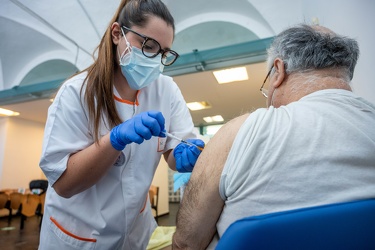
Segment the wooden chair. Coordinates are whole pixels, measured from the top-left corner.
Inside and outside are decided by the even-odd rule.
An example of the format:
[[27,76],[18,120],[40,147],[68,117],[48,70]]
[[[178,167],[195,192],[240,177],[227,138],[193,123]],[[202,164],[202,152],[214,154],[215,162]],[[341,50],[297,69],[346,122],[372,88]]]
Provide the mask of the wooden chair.
[[9,208],[10,210],[8,219],[9,223],[11,222],[13,214],[15,211],[18,215],[20,212],[21,208],[22,200],[24,196],[23,194],[17,192],[13,192],[9,194],[9,198],[10,202]]
[[24,221],[29,217],[35,216],[37,211],[38,206],[41,204],[40,196],[35,194],[26,194],[22,200],[21,217],[20,229],[22,230],[24,227]]
[[46,196],[46,192],[42,193],[39,197],[40,197],[40,205],[37,210],[36,214],[39,216],[40,216],[40,227],[41,227],[44,211],[45,200]]
[[4,193],[0,193],[0,210],[8,210],[7,212],[11,213],[10,208],[10,203],[8,194]]
[[0,209],[2,209],[6,208],[9,198],[9,196],[5,193],[0,193]]
[[157,223],[158,221],[158,203],[159,187],[152,185],[151,184],[149,191],[149,197],[151,205],[151,209],[155,210],[155,217]]

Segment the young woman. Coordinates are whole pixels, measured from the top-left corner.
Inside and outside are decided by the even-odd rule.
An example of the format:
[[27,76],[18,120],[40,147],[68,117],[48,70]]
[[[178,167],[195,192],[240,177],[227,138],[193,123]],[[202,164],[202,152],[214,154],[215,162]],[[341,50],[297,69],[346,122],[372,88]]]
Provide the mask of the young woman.
[[[197,147],[186,145],[165,137],[165,131],[181,138],[195,138],[192,120],[180,91],[171,78],[160,74],[165,66],[171,65],[178,58],[178,54],[170,49],[174,38],[174,20],[165,5],[159,0],[123,0],[120,5],[98,47],[98,57],[90,67],[67,80],[62,86],[49,110],[40,165],[49,181],[39,249],[145,249],[152,233],[156,226],[147,200],[149,187],[162,153],[170,167],[181,172],[192,171],[200,151]],[[203,141],[196,139],[188,140],[200,147],[204,147]]]

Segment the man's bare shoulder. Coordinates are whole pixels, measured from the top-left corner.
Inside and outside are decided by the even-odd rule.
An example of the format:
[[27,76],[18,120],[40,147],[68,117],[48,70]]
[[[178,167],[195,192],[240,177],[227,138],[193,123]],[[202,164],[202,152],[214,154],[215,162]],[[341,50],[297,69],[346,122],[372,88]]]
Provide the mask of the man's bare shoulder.
[[228,155],[238,131],[249,115],[247,114],[238,117],[226,123],[207,144],[200,155],[197,161],[188,184],[185,190],[184,194],[177,217],[177,228],[173,240],[174,248],[179,249],[206,249],[210,242],[216,232],[216,224],[220,216],[224,205],[224,201],[220,195],[219,188],[221,174]]

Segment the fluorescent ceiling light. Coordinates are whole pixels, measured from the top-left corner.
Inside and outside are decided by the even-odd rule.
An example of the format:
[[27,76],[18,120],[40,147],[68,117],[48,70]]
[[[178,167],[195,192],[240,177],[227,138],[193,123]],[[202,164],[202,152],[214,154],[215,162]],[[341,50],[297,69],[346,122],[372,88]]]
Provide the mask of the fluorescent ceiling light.
[[222,116],[220,115],[215,115],[217,116],[205,117],[203,118],[205,122],[206,121],[208,123],[219,122],[223,122],[224,120]]
[[217,71],[213,71],[213,73],[218,83],[221,84],[231,82],[249,80],[247,72],[246,67],[236,67],[238,68],[234,68]]
[[200,102],[193,102],[187,103],[188,108],[192,111],[200,110],[204,109],[211,108],[211,105],[207,102],[204,101]]
[[0,115],[7,116],[18,116],[20,113],[5,109],[1,108],[0,109]]

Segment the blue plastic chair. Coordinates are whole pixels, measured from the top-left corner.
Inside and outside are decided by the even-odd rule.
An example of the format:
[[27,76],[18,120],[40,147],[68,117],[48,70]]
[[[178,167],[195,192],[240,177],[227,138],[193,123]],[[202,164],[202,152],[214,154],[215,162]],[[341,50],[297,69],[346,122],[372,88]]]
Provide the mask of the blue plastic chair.
[[298,209],[244,218],[233,223],[225,232],[219,241],[216,250],[240,249],[265,249],[269,250],[276,249],[296,249],[300,250],[313,249],[375,249],[375,199],[364,200]]

